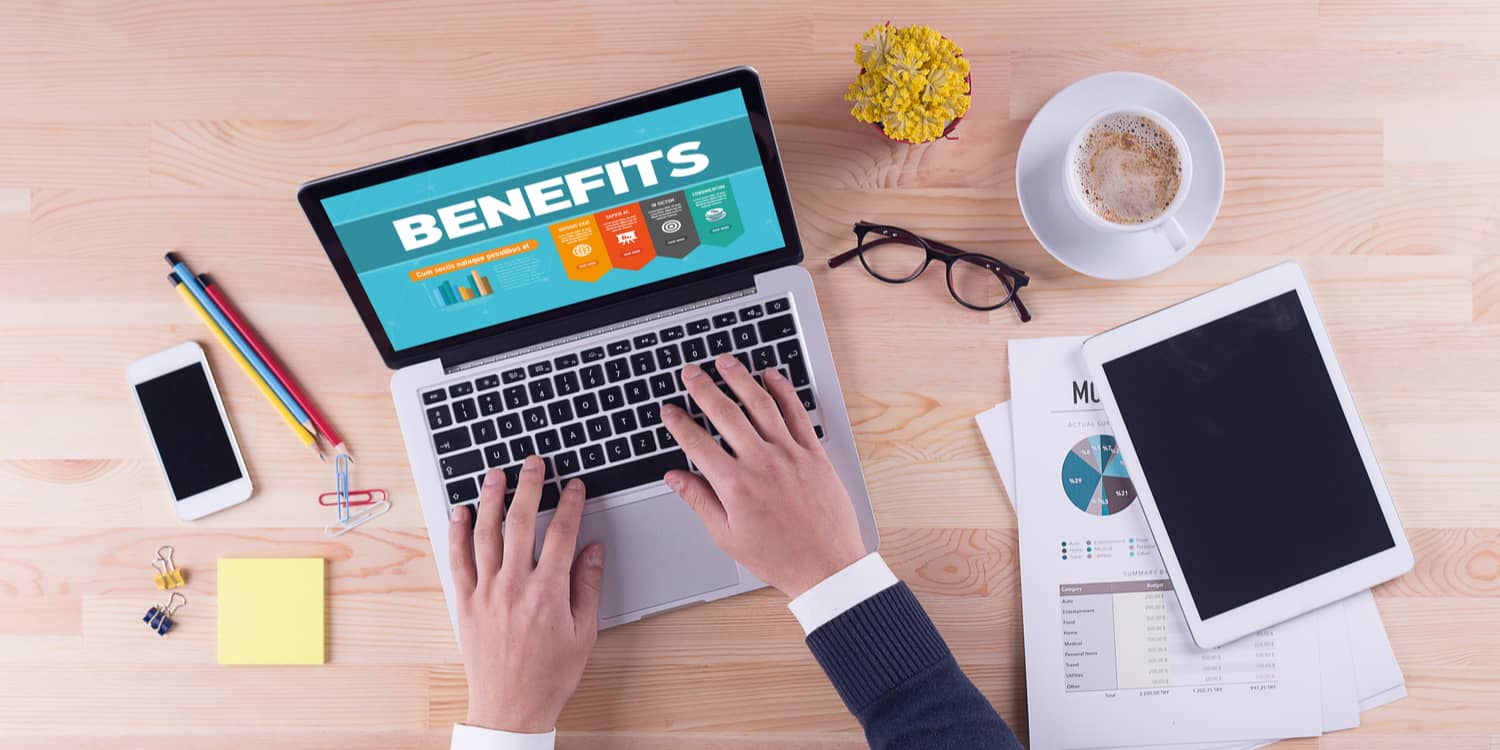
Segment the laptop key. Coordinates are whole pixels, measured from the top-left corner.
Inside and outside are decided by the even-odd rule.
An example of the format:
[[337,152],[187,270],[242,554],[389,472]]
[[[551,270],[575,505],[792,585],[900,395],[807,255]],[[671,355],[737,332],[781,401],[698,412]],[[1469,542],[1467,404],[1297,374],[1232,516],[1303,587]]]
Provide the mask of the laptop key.
[[808,385],[810,381],[805,361],[798,342],[795,339],[781,342],[776,345],[779,360],[790,372],[790,376],[794,385],[799,388]]
[[565,476],[577,473],[582,469],[578,455],[572,451],[566,451],[553,456],[553,462],[556,473],[560,476]]
[[591,390],[599,387],[603,385],[605,381],[604,367],[600,365],[595,365],[586,367],[579,371],[582,386]]
[[764,317],[766,311],[758,304],[741,309],[738,314],[740,321],[747,321]]
[[709,355],[703,338],[694,338],[684,341],[681,346],[682,350],[682,357],[685,362],[695,362],[705,358]]
[[446,391],[441,388],[436,390],[428,391],[422,394],[423,404],[430,405],[441,402],[447,399]]
[[556,482],[547,482],[543,487],[538,509],[539,512],[556,509],[560,499],[560,490]]
[[612,386],[598,391],[599,401],[603,410],[607,411],[611,411],[625,405],[623,394],[619,386]]
[[758,342],[755,332],[754,326],[748,325],[733,328],[732,336],[736,348],[747,348],[756,345]]
[[797,392],[798,397],[802,405],[807,411],[811,411],[816,408],[816,404],[813,395],[812,389],[808,388]]
[[520,433],[524,430],[519,413],[509,413],[496,418],[499,431],[502,437],[511,437]]
[[638,426],[635,415],[630,409],[625,409],[611,414],[611,423],[616,434],[625,434],[637,429]]
[[768,314],[772,315],[790,310],[790,301],[786,298],[779,299],[768,301],[765,306]]
[[686,324],[686,331],[688,335],[702,334],[710,331],[710,323],[708,319],[700,319]]
[[660,331],[660,338],[662,342],[669,342],[678,340],[684,337],[685,333],[682,326],[673,326]]
[[622,354],[630,351],[631,348],[629,340],[621,340],[609,344],[607,348],[609,355],[615,355]]
[[633,434],[630,438],[633,453],[637,456],[642,456],[656,451],[656,443],[651,431],[647,430]]
[[714,328],[721,328],[732,325],[737,322],[737,318],[734,312],[727,312],[713,316],[712,320]]
[[503,410],[501,395],[498,391],[492,391],[481,393],[478,398],[479,411],[481,416],[489,416],[498,413]]
[[504,389],[503,392],[506,408],[514,410],[526,406],[529,402],[526,395],[526,388],[522,385],[516,385]]
[[510,462],[509,451],[504,443],[496,443],[484,447],[485,460],[488,468],[494,468],[502,466]]
[[751,364],[751,360],[750,355],[742,351],[741,352],[737,352],[733,355],[747,371],[750,370]]
[[498,375],[493,374],[479,378],[475,382],[476,386],[480,391],[498,388],[500,384],[500,379]]
[[579,356],[576,354],[569,354],[556,357],[553,361],[554,367],[559,370],[575,367],[579,364]]
[[649,402],[637,407],[636,413],[641,427],[650,427],[661,424],[660,404],[653,402]]
[[628,438],[621,437],[609,441],[605,443],[605,452],[611,462],[616,463],[626,460],[630,458],[630,442]]
[[516,368],[505,371],[502,375],[502,379],[505,384],[512,384],[524,380],[526,376],[524,368]]
[[708,338],[708,346],[710,356],[716,356],[731,351],[733,347],[729,333],[721,331],[711,334]]
[[676,378],[674,373],[666,372],[656,374],[650,378],[650,382],[651,393],[654,398],[661,398],[673,394],[676,390]]
[[436,430],[453,425],[452,413],[446,404],[441,404],[427,409],[427,416],[430,429]]
[[444,454],[472,446],[469,429],[462,427],[451,429],[433,434],[434,443],[437,453]]
[[484,460],[480,450],[471,450],[440,459],[440,472],[445,480],[476,473],[484,470]]
[[575,447],[587,441],[586,431],[582,422],[572,422],[560,428],[561,437],[564,445],[570,448]]
[[647,400],[650,396],[646,379],[639,379],[626,384],[625,389],[625,395],[626,399],[629,404],[635,404]]
[[653,333],[646,333],[634,337],[633,344],[636,349],[645,348],[655,346],[658,342],[657,334]]
[[463,398],[452,403],[453,414],[456,422],[461,423],[472,421],[478,416],[477,408],[474,400],[469,398]]
[[543,379],[529,383],[529,391],[533,402],[542,402],[552,399],[555,395],[550,381]]
[[[594,444],[583,447],[580,451],[580,460],[582,465],[585,470],[599,467],[605,464],[606,460],[605,452],[602,445]],[[591,497],[598,494],[592,486],[588,486],[588,491]],[[585,482],[589,482],[588,478],[585,478]]]
[[527,457],[536,453],[535,447],[531,436],[522,436],[511,441],[509,446],[512,454],[513,460],[518,461],[522,461]]
[[600,416],[588,420],[585,424],[589,439],[594,441],[601,440],[608,437],[612,434],[609,425],[609,418],[605,416]]
[[824,437],[824,431],[822,426],[814,424],[814,429],[817,439],[822,440]]
[[662,400],[661,405],[671,404],[685,411],[688,409],[686,396],[674,396]]
[[593,393],[584,393],[574,398],[573,403],[577,417],[587,417],[592,415],[598,413],[600,408],[597,395]]
[[581,354],[581,359],[583,363],[595,362],[603,359],[606,355],[603,347],[595,347],[585,350]]
[[446,490],[450,504],[458,504],[479,498],[479,491],[474,479],[469,476],[447,484]]
[[577,373],[570,371],[558,375],[554,377],[554,384],[558,395],[564,396],[568,396],[578,392],[581,390],[579,378]]
[[546,411],[545,407],[537,406],[525,410],[522,414],[522,420],[524,425],[527,430],[534,430],[547,426]]
[[608,377],[608,381],[612,383],[627,379],[630,375],[629,366],[627,360],[623,358],[617,358],[609,361],[605,363],[605,371]]
[[552,402],[548,406],[548,414],[552,424],[560,424],[569,421],[573,419],[573,411],[570,402],[564,399]]
[[655,371],[656,368],[654,355],[649,351],[633,354],[630,361],[633,373],[638,376],[648,374]]
[[765,346],[756,349],[751,352],[751,357],[754,368],[754,370],[759,371],[770,369],[775,367],[777,363],[774,349],[770,346]]
[[532,363],[528,368],[528,374],[534,377],[549,374],[552,370],[552,366],[550,362],[543,361]]
[[675,448],[678,444],[671,432],[664,427],[660,427],[656,431],[657,440],[660,446],[663,450]]
[[535,434],[536,445],[538,452],[545,455],[549,455],[554,453],[561,449],[561,441],[557,430],[548,429],[539,432]]
[[489,419],[485,419],[471,425],[471,430],[473,437],[474,444],[479,445],[491,442],[499,438],[493,421]]
[[662,347],[656,351],[657,364],[661,370],[670,370],[679,367],[682,363],[682,355],[677,345],[673,344]]
[[787,314],[763,320],[757,325],[762,341],[769,342],[795,335],[797,331],[795,320],[792,315]]
[[460,382],[449,387],[449,395],[453,397],[457,397],[471,394],[474,390],[472,382]]
[[[689,466],[686,457],[679,449],[610,467],[586,474],[581,478],[585,484],[589,498],[599,497],[615,492],[661,481],[664,474],[669,470],[678,469],[686,470]],[[591,468],[585,460],[585,469]]]

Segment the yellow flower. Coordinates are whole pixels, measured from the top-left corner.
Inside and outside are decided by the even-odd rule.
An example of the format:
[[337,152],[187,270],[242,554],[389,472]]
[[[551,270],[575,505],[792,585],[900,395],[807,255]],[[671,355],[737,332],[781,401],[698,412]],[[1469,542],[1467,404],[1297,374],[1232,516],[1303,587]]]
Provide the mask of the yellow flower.
[[950,123],[967,112],[970,105],[970,93],[967,79],[970,68],[961,48],[928,26],[895,27],[883,24],[872,27],[855,46],[855,61],[863,68],[845,94],[845,100],[854,103],[850,113],[856,120],[880,125],[887,137],[920,144],[939,138]]

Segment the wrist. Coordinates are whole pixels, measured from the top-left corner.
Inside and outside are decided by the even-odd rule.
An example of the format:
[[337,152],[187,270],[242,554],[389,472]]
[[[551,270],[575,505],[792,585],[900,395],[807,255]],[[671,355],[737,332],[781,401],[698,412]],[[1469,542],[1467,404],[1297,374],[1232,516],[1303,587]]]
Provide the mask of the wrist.
[[805,567],[805,575],[778,587],[789,599],[795,599],[821,583],[857,562],[867,555],[861,547],[856,551],[849,551],[830,556],[816,564]]
[[475,710],[471,708],[468,712],[464,724],[474,727],[523,734],[544,734],[554,730],[556,723],[556,717],[530,716],[511,711],[495,711]]

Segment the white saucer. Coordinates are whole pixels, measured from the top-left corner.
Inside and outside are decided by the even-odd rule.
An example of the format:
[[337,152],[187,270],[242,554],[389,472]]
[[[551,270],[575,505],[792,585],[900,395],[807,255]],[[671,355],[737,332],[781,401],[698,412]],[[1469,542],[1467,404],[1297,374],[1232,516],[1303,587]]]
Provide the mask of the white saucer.
[[[1131,72],[1112,72],[1081,79],[1058,92],[1033,118],[1021,142],[1016,165],[1017,193],[1024,218],[1039,243],[1061,263],[1085,275],[1112,280],[1134,279],[1159,272],[1181,261],[1205,238],[1219,210],[1224,192],[1224,163],[1219,141],[1207,117],[1185,93],[1158,78]],[[1141,106],[1156,110],[1174,123],[1187,141],[1193,164],[1193,174],[1187,198],[1176,215],[1189,241],[1183,249],[1174,252],[1164,238],[1154,231],[1112,232],[1089,227],[1070,207],[1062,181],[1064,152],[1074,133],[1092,116],[1110,107]]]

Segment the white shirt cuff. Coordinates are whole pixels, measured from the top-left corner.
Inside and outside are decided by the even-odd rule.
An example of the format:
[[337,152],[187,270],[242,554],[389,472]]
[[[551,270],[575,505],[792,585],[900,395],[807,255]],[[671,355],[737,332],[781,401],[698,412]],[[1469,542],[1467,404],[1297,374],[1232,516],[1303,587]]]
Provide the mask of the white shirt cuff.
[[455,723],[451,744],[451,750],[553,750],[555,742],[555,730],[544,733],[532,734],[494,730]]
[[900,582],[877,552],[866,556],[835,573],[791,601],[788,606],[806,634],[810,634],[818,628],[873,596]]

